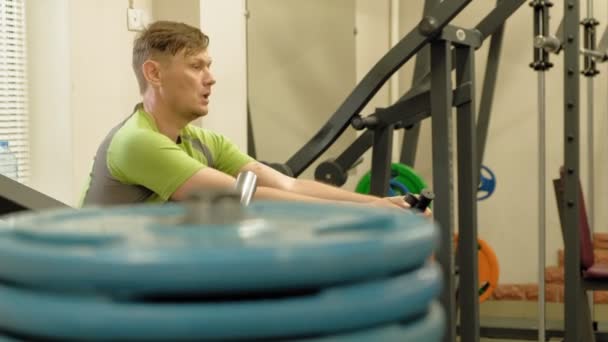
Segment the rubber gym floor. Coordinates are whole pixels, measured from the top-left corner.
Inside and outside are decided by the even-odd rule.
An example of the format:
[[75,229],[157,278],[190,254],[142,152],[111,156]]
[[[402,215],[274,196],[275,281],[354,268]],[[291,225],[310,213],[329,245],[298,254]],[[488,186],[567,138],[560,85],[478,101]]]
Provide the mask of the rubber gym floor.
[[[490,300],[480,304],[480,319],[482,326],[484,322],[495,324],[509,326],[513,325],[518,326],[529,326],[536,323],[537,317],[538,304],[534,301],[494,301]],[[555,327],[559,327],[563,320],[563,303],[546,303],[546,324],[548,328]],[[594,315],[595,320],[599,321],[600,330],[606,330],[608,327],[608,304],[596,304],[594,307]],[[480,342],[506,342],[521,341],[523,340],[485,338],[481,338]],[[549,341],[561,341],[562,339],[550,339]]]

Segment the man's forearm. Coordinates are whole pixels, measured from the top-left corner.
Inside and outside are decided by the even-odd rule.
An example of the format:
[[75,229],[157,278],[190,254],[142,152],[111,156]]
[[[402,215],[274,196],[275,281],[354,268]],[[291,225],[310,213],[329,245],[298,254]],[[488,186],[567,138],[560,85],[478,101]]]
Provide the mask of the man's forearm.
[[302,195],[336,201],[342,201],[362,203],[370,202],[378,199],[378,197],[356,193],[336,187],[311,180],[297,179],[292,185],[291,192],[293,192]]
[[300,201],[304,202],[325,203],[338,202],[338,201],[327,199],[317,197],[278,189],[274,188],[259,186],[256,190],[254,197],[255,199],[270,200],[277,200]]
[[279,200],[296,201],[318,203],[349,203],[353,205],[370,205],[380,207],[386,207],[403,209],[410,208],[403,199],[387,198],[381,198],[373,196],[354,193],[338,188],[324,184],[308,180],[295,180],[288,188],[283,189],[272,187],[262,186],[258,186],[254,197],[257,200],[263,199],[270,200]]

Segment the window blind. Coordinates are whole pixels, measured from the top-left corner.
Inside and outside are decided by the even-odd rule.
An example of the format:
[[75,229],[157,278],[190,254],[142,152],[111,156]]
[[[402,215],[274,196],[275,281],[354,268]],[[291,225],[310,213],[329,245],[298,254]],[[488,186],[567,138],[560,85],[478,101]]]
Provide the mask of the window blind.
[[25,0],[0,0],[0,140],[7,140],[11,151],[16,155],[18,162],[18,178],[20,182],[27,183],[29,176],[29,150],[28,127],[27,61],[26,46],[26,33]]

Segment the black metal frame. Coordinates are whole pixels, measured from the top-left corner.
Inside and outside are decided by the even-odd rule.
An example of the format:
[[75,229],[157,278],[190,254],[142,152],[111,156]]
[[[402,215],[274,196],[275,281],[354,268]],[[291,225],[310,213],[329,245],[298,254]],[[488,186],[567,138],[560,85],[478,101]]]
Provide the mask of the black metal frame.
[[[458,302],[455,297],[454,258],[452,239],[454,231],[454,186],[452,178],[452,108],[457,107],[457,129],[459,205],[459,226],[468,228],[460,230],[458,261],[459,265],[477,265],[477,231],[476,192],[483,149],[476,141],[478,132],[482,133],[485,143],[496,79],[504,22],[525,1],[500,1],[495,10],[477,26],[483,29],[468,30],[448,25],[430,43],[430,65],[433,72],[418,79],[418,85],[412,89],[397,103],[365,117],[354,115],[351,121],[354,128],[366,130],[347,150],[335,159],[321,163],[315,175],[317,179],[323,181],[334,180],[336,185],[342,185],[346,180],[346,173],[368,148],[372,146],[371,194],[381,195],[385,193],[389,183],[392,145],[392,133],[395,128],[414,129],[425,118],[432,116],[434,186],[436,194],[434,217],[442,228],[441,243],[442,248],[437,254],[444,271],[444,288],[440,298],[451,323],[445,337],[445,341],[456,341],[457,307],[460,307],[460,333],[462,340],[478,342],[480,335],[478,298],[477,267],[461,267]],[[488,65],[484,82],[487,94],[483,99],[483,114],[476,125],[474,86],[474,51],[492,31],[498,34],[492,38],[494,50],[489,52],[493,60]],[[457,77],[455,87],[452,86],[451,73],[455,68]],[[402,155],[414,156],[411,151],[405,154],[402,149]]]
[[[354,128],[365,130],[353,143],[336,158],[320,163],[315,172],[315,179],[324,182],[338,186],[345,185],[347,178],[347,171],[357,163],[365,152],[374,146],[374,132],[381,130],[391,124],[394,129],[404,128],[408,130],[431,116],[430,80],[423,84],[410,90],[400,101],[389,107],[377,109],[375,113],[364,117],[355,117],[352,124]],[[470,83],[457,85],[453,92],[452,98],[454,107],[470,101],[473,89]],[[378,172],[384,175],[384,164],[372,163],[372,175],[377,178]],[[382,178],[380,190],[370,192],[377,195],[385,193],[389,178]],[[391,149],[376,147],[376,153],[383,151],[391,151]],[[478,131],[483,130],[487,132],[487,127],[478,125]]]
[[[434,216],[441,228],[441,237],[440,244],[442,248],[438,252],[438,260],[442,266],[444,277],[444,286],[440,298],[445,309],[449,322],[456,322],[457,305],[455,295],[456,288],[454,274],[454,258],[452,237],[454,232],[454,219],[453,195],[454,191],[452,162],[453,158],[452,151],[452,106],[451,63],[450,52],[451,42],[439,40],[431,43],[431,93],[432,133],[433,137],[432,150],[434,190],[436,195],[434,210]],[[449,324],[444,341],[455,341],[456,337],[455,324]],[[461,324],[463,335],[471,329],[465,324]],[[466,278],[462,276],[461,281],[466,283]],[[463,284],[466,293],[467,286]],[[477,303],[473,307],[478,308]]]
[[2,194],[0,197],[0,215],[8,214],[21,211],[32,210],[36,211],[40,210],[56,208],[70,208],[68,205],[39,192],[4,175],[0,175],[0,187]]
[[424,18],[418,28],[411,31],[398,43],[369,71],[323,127],[298,151],[284,165],[297,177],[320,156],[343,132],[347,128],[354,116],[358,115],[386,81],[405,63],[410,59],[427,44],[435,38],[450,21],[466,7],[472,0],[453,0],[442,2],[430,12],[430,15]]
[[[459,200],[459,226],[469,228],[460,230],[458,261],[460,265],[476,265],[477,231],[475,194],[480,164],[483,158],[503,37],[503,24],[525,0],[498,0],[496,8],[473,30],[465,30],[448,24],[470,1],[447,1],[437,4],[435,0],[428,0],[423,21],[374,66],[320,131],[282,167],[297,176],[334,142],[350,123],[358,129],[367,129],[347,150],[335,159],[322,163],[317,170],[318,179],[339,185],[346,183],[346,172],[360,160],[360,156],[372,146],[372,193],[383,194],[390,176],[390,159],[393,129],[406,129],[400,159],[414,164],[419,122],[432,115],[434,185],[436,194],[434,215],[442,229],[441,246],[438,257],[445,271],[445,286],[441,298],[451,323],[445,341],[454,341],[456,334],[456,310],[452,240],[454,228],[451,117],[453,107],[458,108],[457,129]],[[590,340],[600,335],[594,335],[585,308],[587,304],[585,289],[606,289],[606,285],[583,281],[580,272],[580,235],[578,231],[578,199],[580,164],[579,54],[580,50],[579,25],[580,9],[578,0],[564,0],[564,18],[558,30],[559,46],[550,47],[557,39],[541,42],[554,52],[564,51],[564,163],[566,171],[563,220],[565,245],[565,335],[566,341]],[[463,340],[476,342],[480,335],[513,338],[536,335],[535,327],[479,327],[476,268],[461,268],[460,289],[461,324],[459,330]],[[416,53],[420,53],[414,80],[416,85],[396,103],[365,117],[357,115],[393,73]],[[476,130],[475,123],[473,74],[474,51],[491,34],[492,38]],[[455,68],[458,76],[455,88],[451,86],[451,71]],[[595,24],[584,22],[588,38]],[[593,45],[588,41],[585,50],[594,57]],[[591,59],[587,59],[586,73],[590,75]],[[604,50],[595,53],[606,60]],[[535,53],[546,54],[538,45]],[[539,71],[549,65],[535,65]],[[540,6],[542,1],[532,1],[532,5]]]
[[[473,31],[452,26],[447,23],[469,2],[444,2],[434,8],[425,8],[426,18],[374,67],[317,135],[285,165],[297,175],[324,151],[350,123],[357,129],[367,129],[347,150],[335,159],[321,164],[317,172],[317,179],[340,185],[346,182],[346,171],[359,161],[362,154],[372,146],[372,193],[382,195],[387,187],[390,176],[390,161],[393,129],[406,129],[400,159],[414,164],[419,122],[432,115],[434,185],[436,194],[435,217],[442,228],[442,248],[438,255],[439,262],[444,266],[445,284],[441,299],[451,322],[456,322],[457,307],[461,307],[459,332],[463,340],[476,341],[481,336],[499,336],[507,338],[536,337],[536,330],[533,325],[526,327],[480,327],[477,299],[476,268],[461,268],[458,304],[455,297],[454,266],[454,254],[452,250],[452,234],[454,230],[452,136],[452,108],[457,107],[457,132],[459,199],[459,226],[469,228],[461,231],[459,244],[458,263],[464,265],[476,265],[476,203],[475,194],[480,164],[483,158],[503,37],[503,22],[525,1],[499,0],[495,9]],[[559,336],[562,331],[567,341],[602,339],[606,334],[594,333],[586,305],[586,289],[606,289],[607,285],[582,280],[580,272],[580,237],[577,229],[578,215],[578,179],[580,170],[579,101],[580,42],[579,33],[579,0],[564,0],[565,14],[557,34],[561,41],[559,46],[554,46],[552,52],[564,51],[564,154],[566,173],[564,200],[564,235],[566,243],[566,280],[565,329],[552,331],[550,336]],[[397,68],[417,53],[420,57],[414,80],[415,86],[396,103],[386,108],[377,109],[373,114],[363,117],[358,116],[360,110]],[[474,51],[491,34],[492,39],[477,122],[475,130],[474,90],[472,70]],[[593,51],[593,30],[596,23],[584,21],[583,25],[587,32],[585,50]],[[595,75],[593,60],[587,57],[584,73],[587,77]],[[446,334],[446,341],[454,341],[457,331],[453,323]],[[456,85],[451,85],[451,73],[455,68],[457,75]],[[548,63],[548,54],[540,48],[534,53],[545,55],[544,63]],[[533,65],[538,70],[545,70],[551,64]],[[329,170],[340,177],[326,177]],[[422,50],[426,43],[430,46],[428,50]]]
[[[562,222],[565,251],[565,304],[564,308],[565,320],[565,341],[595,341],[597,337],[591,317],[587,294],[587,290],[604,290],[608,288],[608,282],[587,281],[582,278],[580,267],[581,263],[581,239],[579,227],[580,203],[579,199],[580,183],[580,84],[579,72],[580,68],[579,54],[580,48],[579,26],[580,10],[580,2],[576,0],[564,0],[564,6],[565,10],[563,23],[564,35],[564,165],[565,172],[564,191],[564,198],[558,204],[562,210]],[[587,18],[583,23],[585,30],[585,50],[593,50],[595,38],[594,30],[595,22]],[[592,77],[596,74],[594,62],[586,54],[585,59],[585,68],[582,72],[585,76]]]
[[[584,40],[583,45],[585,50],[590,51],[596,51],[596,28],[599,23],[595,18],[586,17],[581,23],[584,29]],[[599,74],[599,70],[597,68],[597,64],[594,58],[589,55],[584,55],[584,69],[580,71],[584,76],[589,77],[593,77]]]
[[[538,40],[537,46],[556,53],[563,49],[564,53],[564,175],[565,178],[563,194],[557,191],[557,179],[554,183],[564,241],[565,259],[565,304],[564,309],[565,323],[564,336],[566,341],[608,341],[608,334],[597,330],[598,322],[593,322],[588,299],[587,290],[608,290],[608,281],[591,281],[583,279],[580,268],[581,262],[579,215],[580,167],[580,80],[579,73],[590,79],[599,73],[596,67],[596,59],[600,62],[606,61],[606,47],[608,40],[608,29],[601,39],[598,49],[596,46],[596,31],[597,21],[593,18],[585,18],[580,23],[583,27],[584,49],[580,49],[579,25],[580,12],[580,0],[564,0],[565,13],[556,36]],[[579,54],[584,55],[584,69],[580,70]]]
[[[317,158],[346,127],[349,122],[357,129],[368,129],[347,150],[334,160],[326,161],[319,166],[315,175],[318,180],[342,185],[346,180],[346,173],[368,148],[372,146],[372,168],[371,193],[381,195],[385,193],[389,183],[393,132],[395,128],[412,128],[425,118],[432,116],[434,186],[436,195],[434,215],[442,230],[438,259],[444,270],[444,285],[441,300],[451,323],[445,337],[446,341],[456,341],[457,307],[460,307],[460,336],[467,341],[478,341],[480,332],[479,321],[477,267],[462,267],[459,279],[458,304],[455,297],[454,256],[452,237],[455,230],[453,202],[454,198],[452,142],[452,108],[457,107],[457,130],[459,206],[459,226],[468,229],[460,229],[458,261],[459,265],[477,265],[477,229],[476,194],[481,160],[477,140],[477,131],[481,130],[485,139],[493,95],[498,60],[488,65],[485,82],[489,93],[482,101],[484,111],[482,121],[486,126],[481,128],[476,123],[474,87],[474,52],[490,34],[499,33],[493,39],[494,47],[500,50],[504,22],[523,4],[524,0],[500,0],[495,8],[473,31],[446,24],[455,14],[440,14],[449,9],[445,4],[452,3],[452,11],[459,12],[466,4],[457,7],[454,2],[444,2],[428,14],[423,21],[398,44],[399,54],[393,49],[373,68],[329,121],[310,142],[285,164],[297,176]],[[415,46],[413,50],[408,50],[406,42],[416,40],[430,43],[430,67],[432,73],[427,73],[418,80],[418,86],[409,91],[399,102],[365,117],[358,116],[360,110],[377,90],[381,84],[370,82],[368,78],[386,81],[396,69],[379,67],[393,58],[401,62],[392,64],[402,64],[423,47],[424,43]],[[451,74],[454,68],[457,76],[455,89],[452,85]],[[379,70],[387,70],[391,73],[378,75]],[[490,52],[497,60],[499,51]],[[368,94],[361,94],[362,89],[368,89]],[[444,21],[437,20],[435,16],[442,17]],[[350,113],[344,108],[351,108]]]
[[[483,88],[477,121],[477,135],[479,139],[477,146],[478,163],[481,168],[487,138],[493,101],[504,32],[503,24],[525,1],[506,1],[498,0],[496,8],[477,25],[475,29],[469,30],[447,24],[440,37],[448,40],[460,41],[455,35],[458,29],[465,34],[466,40],[460,43],[467,44],[476,48],[480,47],[484,39],[491,36],[490,46],[483,84]],[[369,129],[376,130],[378,125],[394,124],[394,129],[404,129],[404,135],[401,150],[400,162],[413,166],[415,159],[420,122],[430,116],[430,106],[428,100],[430,85],[430,75],[424,62],[418,64],[418,60],[424,61],[426,48],[418,52],[416,68],[414,72],[416,83],[399,101],[389,107],[376,109],[375,113],[362,117],[355,114],[351,121],[355,129]],[[347,179],[347,173],[368,149],[373,146],[373,140],[359,137],[353,144],[357,148],[347,148],[339,157],[321,163],[315,172],[315,179],[338,186],[345,184]],[[377,164],[372,161],[372,179],[377,185],[372,187],[371,193],[377,195],[384,194],[388,186],[390,171],[384,168],[390,168],[390,164]],[[465,85],[454,90],[454,106],[458,106],[461,102],[469,100],[470,88]],[[377,160],[387,160],[384,155]],[[393,148],[382,150],[389,153]],[[380,149],[375,153],[382,153]]]
[[[479,177],[479,169],[476,146],[476,121],[475,98],[473,90],[470,101],[457,107],[457,144],[458,166],[458,215],[460,231],[458,244],[459,248],[457,256],[459,265],[477,265],[478,246],[477,237],[477,188]],[[459,304],[461,311],[460,321],[462,326],[467,328],[461,334],[461,339],[465,341],[479,341],[479,310],[478,306],[479,300],[478,267],[462,267],[459,269],[461,280],[459,286]],[[456,45],[456,81],[458,85],[465,84],[474,84],[475,76],[474,50],[471,46],[463,45]]]
[[565,305],[564,309],[565,321],[565,339],[570,342],[577,341],[583,337],[581,324],[582,308],[581,304],[586,297],[580,273],[580,235],[578,231],[579,213],[579,197],[580,157],[579,153],[580,149],[580,87],[579,72],[580,68],[579,55],[580,46],[579,31],[580,5],[579,0],[564,0],[564,57],[564,165],[566,172],[564,190],[564,239],[566,243],[565,254]]
[[504,25],[501,25],[493,32],[491,37],[485,71],[480,100],[479,111],[477,122],[477,156],[479,160],[479,167],[481,167],[483,160],[487,138],[496,85],[496,78],[498,74],[498,67],[500,63],[500,59],[504,34]]

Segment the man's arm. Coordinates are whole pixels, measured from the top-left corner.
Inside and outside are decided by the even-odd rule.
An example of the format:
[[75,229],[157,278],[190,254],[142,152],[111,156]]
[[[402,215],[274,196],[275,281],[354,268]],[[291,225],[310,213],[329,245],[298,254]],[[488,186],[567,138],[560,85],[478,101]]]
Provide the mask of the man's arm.
[[[254,196],[255,199],[285,200],[321,203],[346,203],[344,202],[367,204],[380,207],[409,208],[408,204],[400,198],[381,198],[351,193],[347,191],[311,181],[301,181],[284,175],[269,167],[257,162],[250,162],[241,171],[250,170],[257,173],[259,185]],[[171,196],[172,200],[180,201],[186,199],[190,193],[199,189],[222,189],[233,188],[235,184],[235,178],[220,171],[208,167],[200,170],[178,187]]]
[[318,182],[310,180],[296,179],[283,174],[264,164],[254,161],[243,166],[240,171],[252,171],[258,176],[258,185],[281,190],[286,192],[324,200],[357,203],[365,203],[383,206],[395,206],[403,208],[409,208],[409,205],[404,201],[402,197],[387,197],[383,198],[351,192],[343,189]]
[[[205,168],[200,170],[187,180],[172,194],[171,199],[178,201],[185,200],[190,193],[199,189],[222,189],[233,188],[236,180],[231,176],[211,168]],[[283,190],[266,186],[260,184],[257,188],[254,198],[259,199],[285,200],[324,203],[337,202],[330,200]]]
[[357,203],[371,205],[405,208],[410,207],[401,197],[383,198],[355,193],[314,181],[297,179],[285,175],[253,159],[240,151],[232,142],[219,134],[214,137],[219,140],[220,154],[215,167],[225,173],[232,175],[245,171],[251,171],[257,175],[260,193],[258,197],[284,199],[297,197],[324,203],[328,201]]
[[255,161],[247,164],[240,171],[252,171],[258,176],[258,184],[269,187],[299,194],[304,195],[332,200],[353,202],[364,203],[368,203],[380,199],[375,196],[360,194],[352,192],[336,187],[310,180],[299,179],[293,178],[283,174],[264,164]]

